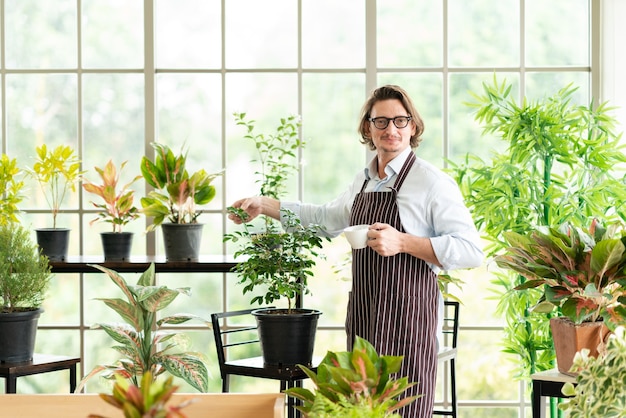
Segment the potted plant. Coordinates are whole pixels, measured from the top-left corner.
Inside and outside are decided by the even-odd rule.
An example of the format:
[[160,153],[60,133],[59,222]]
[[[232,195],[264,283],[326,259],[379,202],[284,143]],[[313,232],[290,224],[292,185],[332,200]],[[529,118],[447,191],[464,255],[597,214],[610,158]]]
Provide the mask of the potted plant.
[[598,355],[598,346],[603,345],[609,330],[626,322],[626,231],[622,223],[612,223],[606,227],[595,219],[588,229],[577,228],[567,222],[557,227],[540,227],[524,235],[511,231],[503,234],[509,245],[505,253],[495,257],[498,266],[514,271],[528,280],[515,287],[516,291],[540,287],[543,293],[541,302],[534,311],[547,313],[558,307],[558,316],[551,318],[550,323],[556,352],[558,368],[561,373],[569,373],[575,353],[583,347],[588,347],[592,355]]
[[11,159],[7,154],[2,154],[0,158],[0,188],[3,192],[2,199],[0,199],[0,225],[5,225],[18,221],[17,215],[20,211],[17,205],[23,200],[22,190],[24,185],[23,181],[17,179],[17,177],[22,172],[17,165],[16,159]]
[[[173,378],[171,376],[164,380],[154,380],[150,372],[146,372],[142,377],[139,386],[117,375],[112,394],[100,394],[100,397],[106,402],[123,411],[125,418],[185,418],[186,416],[181,411],[185,406],[189,405],[190,401],[185,401],[178,405],[167,405],[178,388],[173,383]],[[87,418],[107,418],[100,415],[94,414],[90,414]]]
[[52,228],[41,228],[36,230],[37,241],[43,252],[52,261],[64,261],[67,255],[70,229],[65,228],[57,228],[57,216],[60,212],[60,208],[68,193],[76,191],[76,184],[83,173],[81,169],[81,163],[70,146],[66,145],[61,145],[49,150],[45,143],[36,148],[37,158],[32,167],[28,172],[38,183],[52,212]]
[[295,407],[308,418],[328,418],[335,417],[344,418],[359,417],[382,418],[400,417],[396,411],[414,401],[420,396],[407,397],[400,399],[401,394],[416,383],[409,383],[405,376],[395,380],[391,375],[399,371],[403,357],[399,356],[378,355],[375,349],[368,341],[356,336],[352,352],[328,352],[315,372],[305,366],[299,365],[315,385],[315,392],[299,387],[291,388],[285,391],[287,395],[300,400],[303,405]]
[[[233,256],[241,260],[232,271],[237,272],[244,294],[262,289],[262,293],[254,296],[251,302],[260,304],[283,300],[288,304],[285,308],[260,309],[253,312],[257,321],[264,359],[267,364],[311,364],[317,321],[321,312],[313,309],[303,309],[297,302],[299,297],[310,292],[306,281],[313,275],[312,269],[316,263],[316,257],[323,256],[317,251],[322,248],[323,238],[317,235],[319,227],[315,225],[303,226],[293,213],[285,211],[283,215],[283,226],[269,217],[262,217],[260,227],[244,223],[243,230],[224,235],[224,240],[240,244]],[[245,138],[253,142],[259,155],[260,169],[257,173],[261,195],[278,198],[285,193],[287,179],[296,169],[296,151],[304,144],[298,139],[297,130],[300,124],[297,117],[282,118],[275,134],[254,134],[255,121],[246,119],[245,113],[237,113],[235,117],[237,124],[245,127],[247,132]],[[248,217],[246,212],[233,208],[227,209],[244,220]]]
[[194,315],[180,313],[158,318],[158,313],[169,306],[176,297],[181,294],[189,295],[189,288],[171,289],[165,286],[156,285],[155,265],[151,264],[149,268],[141,274],[136,285],[130,285],[116,271],[97,265],[92,266],[106,274],[122,291],[128,300],[105,298],[99,299],[121,316],[125,323],[97,323],[93,327],[103,329],[118,344],[113,348],[125,356],[113,365],[99,365],[83,378],[75,392],[79,392],[87,381],[94,376],[102,374],[106,378],[111,379],[118,375],[130,380],[133,384],[138,385],[143,375],[149,371],[154,379],[166,372],[182,379],[201,392],[208,392],[208,371],[199,354],[191,352],[177,352],[174,340],[178,332],[163,329],[169,325],[181,324],[193,319],[199,319],[208,324],[209,323]]
[[[481,92],[472,93],[473,101],[467,104],[475,110],[475,120],[481,124],[485,136],[495,136],[502,141],[502,147],[492,151],[488,160],[472,154],[466,155],[463,162],[451,162],[453,175],[459,184],[473,218],[486,243],[485,253],[490,257],[501,254],[508,245],[504,237],[506,230],[526,234],[539,225],[554,226],[567,221],[578,227],[587,226],[590,218],[598,217],[610,222],[624,217],[623,203],[626,199],[626,191],[618,173],[612,171],[626,161],[623,144],[615,131],[616,123],[611,107],[606,104],[575,105],[572,101],[577,88],[569,84],[552,95],[534,100],[526,99],[516,100],[512,84],[498,81],[494,75],[492,83],[484,83]],[[518,291],[513,289],[525,281],[524,277],[510,270],[494,271],[494,288],[499,301],[497,312],[503,316],[505,323],[503,343],[505,351],[518,356],[516,375],[528,379],[531,374],[554,367],[554,354],[548,315],[535,313],[532,309],[544,294],[537,288]]]
[[577,373],[576,384],[566,383],[562,390],[563,394],[572,397],[563,401],[559,408],[568,413],[567,417],[574,418],[601,417],[614,418],[626,416],[626,393],[623,388],[626,380],[626,329],[620,325],[608,339],[605,353],[596,357],[590,356],[588,351],[584,349],[575,356],[572,370]]
[[120,174],[128,161],[124,161],[120,166],[119,172],[111,159],[103,168],[95,167],[95,171],[100,175],[101,184],[96,184],[83,177],[83,188],[88,192],[99,196],[104,203],[91,202],[95,207],[101,210],[97,217],[92,220],[89,225],[101,221],[111,223],[113,231],[107,232],[102,232],[101,237],[105,260],[128,260],[130,256],[133,234],[122,229],[129,222],[139,217],[139,209],[133,205],[134,190],[130,189],[130,185],[142,177],[138,174],[132,181],[122,186],[118,192],[117,188],[120,178]]
[[52,277],[47,257],[41,255],[36,245],[32,242],[29,231],[17,223],[8,223],[0,226],[0,300],[1,304],[0,317],[0,362],[18,362],[31,360],[33,357],[38,319],[43,311],[41,307]]
[[153,143],[156,153],[154,162],[144,155],[141,161],[141,173],[146,182],[155,189],[141,199],[142,212],[147,216],[152,218],[152,223],[148,227],[148,231],[153,231],[158,225],[162,227],[165,245],[166,259],[170,261],[198,261],[202,230],[202,225],[196,220],[201,213],[196,206],[208,204],[216,195],[216,189],[211,182],[223,172],[218,172],[209,174],[203,168],[190,175],[186,167],[186,153],[175,154],[167,145]]

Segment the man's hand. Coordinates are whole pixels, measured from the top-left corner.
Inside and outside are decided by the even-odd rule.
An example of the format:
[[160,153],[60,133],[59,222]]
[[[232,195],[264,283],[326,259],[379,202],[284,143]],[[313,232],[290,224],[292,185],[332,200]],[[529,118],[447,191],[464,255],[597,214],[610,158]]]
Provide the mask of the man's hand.
[[388,224],[380,223],[376,223],[371,225],[368,232],[368,246],[370,247],[379,254],[383,256],[392,256],[402,252],[402,245],[403,234]]
[[393,256],[400,253],[407,253],[423,260],[441,267],[441,265],[433,249],[432,244],[429,238],[416,236],[401,232],[387,224],[381,223],[376,223],[370,226],[368,233],[368,246],[382,256]]
[[232,204],[232,208],[239,209],[239,212],[244,211],[248,216],[244,219],[235,211],[230,211],[227,217],[236,224],[248,223],[260,215],[266,215],[279,220],[280,212],[280,202],[277,200],[261,196],[256,196],[254,197],[250,197],[238,200]]
[[258,215],[262,214],[262,207],[260,197],[251,197],[238,200],[231,205],[235,210],[229,211],[228,218],[236,224],[240,224],[249,222],[256,218]]

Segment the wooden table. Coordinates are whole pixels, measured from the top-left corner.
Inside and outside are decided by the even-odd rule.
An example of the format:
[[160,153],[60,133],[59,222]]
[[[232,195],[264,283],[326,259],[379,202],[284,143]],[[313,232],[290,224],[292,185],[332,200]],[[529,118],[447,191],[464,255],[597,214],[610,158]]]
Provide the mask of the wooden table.
[[76,387],[77,380],[76,373],[77,365],[80,361],[80,358],[55,355],[38,354],[36,353],[31,361],[15,363],[0,363],[0,377],[5,378],[6,384],[6,393],[16,393],[16,381],[18,377],[62,370],[69,370],[70,376],[69,380],[70,386],[70,393],[73,393]]
[[[96,394],[9,394],[0,396],[0,416],[4,418],[84,418],[91,414],[95,414],[107,417],[121,417],[123,412],[104,401]],[[285,417],[285,394],[247,394],[183,393],[174,393],[168,405],[177,405],[190,399],[190,404],[181,410],[188,418],[281,418]]]
[[532,399],[532,418],[546,418],[546,408],[545,397],[567,398],[561,391],[565,383],[576,383],[576,379],[575,377],[560,373],[557,369],[554,369],[537,373],[531,375],[533,388]]

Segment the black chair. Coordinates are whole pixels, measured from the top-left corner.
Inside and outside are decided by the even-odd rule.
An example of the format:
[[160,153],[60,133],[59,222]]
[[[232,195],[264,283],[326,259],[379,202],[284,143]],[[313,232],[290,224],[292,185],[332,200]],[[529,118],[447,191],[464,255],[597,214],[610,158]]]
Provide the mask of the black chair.
[[[302,385],[302,380],[309,377],[297,366],[279,366],[265,365],[262,357],[255,319],[250,313],[257,308],[212,314],[211,317],[222,383],[222,392],[229,392],[230,376],[235,375],[276,380],[280,380],[280,391]],[[294,398],[288,397],[287,401],[289,418],[299,417],[299,411],[294,409],[295,402]],[[258,355],[241,358],[237,354],[247,353],[251,350]],[[229,325],[229,320],[234,323]],[[313,366],[312,371],[317,369]]]
[[438,352],[438,362],[445,367],[444,376],[447,373],[449,377],[449,389],[443,388],[449,395],[449,400],[444,397],[444,407],[449,406],[445,409],[439,409],[435,408],[432,415],[439,415],[457,417],[456,375],[456,370],[455,365],[457,354],[457,341],[459,325],[459,302],[455,301],[444,301],[444,320],[443,327],[444,341]]

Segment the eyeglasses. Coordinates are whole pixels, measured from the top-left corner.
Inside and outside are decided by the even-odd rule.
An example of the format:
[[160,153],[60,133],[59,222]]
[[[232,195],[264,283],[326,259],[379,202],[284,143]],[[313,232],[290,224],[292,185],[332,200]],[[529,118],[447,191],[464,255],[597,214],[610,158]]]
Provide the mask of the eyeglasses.
[[376,128],[382,130],[387,128],[390,121],[393,121],[394,126],[399,129],[405,128],[412,119],[412,116],[397,116],[393,118],[380,117],[372,118],[368,118],[368,121],[372,122]]

